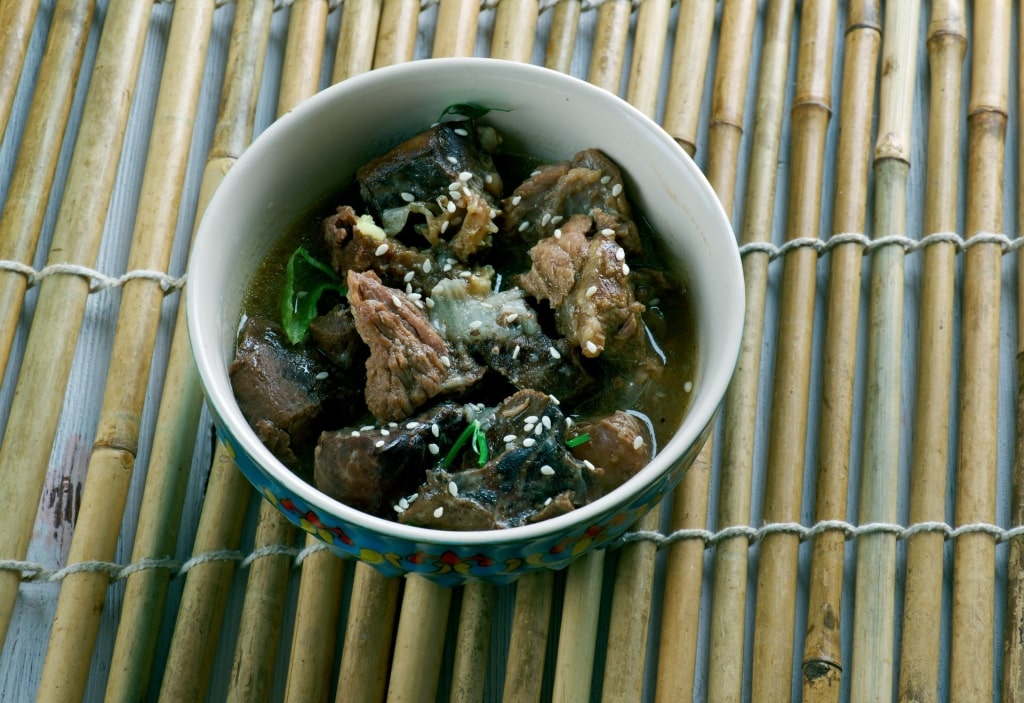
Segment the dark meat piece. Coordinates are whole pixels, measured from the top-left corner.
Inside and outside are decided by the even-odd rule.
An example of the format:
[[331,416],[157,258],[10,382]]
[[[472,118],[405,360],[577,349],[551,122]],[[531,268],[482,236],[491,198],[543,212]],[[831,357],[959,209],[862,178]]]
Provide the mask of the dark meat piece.
[[283,330],[273,322],[258,318],[249,318],[244,324],[229,373],[234,393],[243,415],[264,443],[285,463],[294,465],[296,458],[292,448],[313,438],[320,429],[320,416],[325,404],[337,388],[337,381],[331,376],[329,367],[314,356],[287,343]]
[[576,352],[566,338],[552,339],[541,332],[498,338],[471,345],[470,350],[489,367],[503,376],[518,389],[530,389],[547,393],[567,402],[573,401],[588,394],[594,389],[595,379],[581,364]]
[[333,363],[345,371],[360,369],[368,356],[368,349],[359,336],[350,308],[339,304],[326,314],[315,318],[310,325],[310,336],[315,346]]
[[455,403],[443,402],[401,425],[378,427],[351,428],[322,433],[315,452],[314,474],[318,488],[328,495],[356,509],[383,517],[394,517],[393,505],[415,491],[423,479],[424,469],[436,463],[443,447],[451,446],[465,425],[462,408]]
[[443,393],[454,393],[471,385],[481,378],[485,369],[465,354],[459,354],[446,343],[421,310],[402,291],[384,286],[375,274],[349,271],[347,280],[349,300],[360,336],[371,350],[367,364],[366,405],[374,416],[383,421],[396,421],[407,417],[425,402]]
[[510,527],[533,521],[537,515],[564,509],[566,505],[577,507],[586,501],[588,488],[584,477],[585,465],[571,455],[565,445],[565,417],[549,395],[535,391],[519,391],[495,407],[492,423],[485,432],[492,456],[482,468],[475,453],[464,451],[451,468],[430,478],[421,488],[419,497],[411,506],[417,509],[400,514],[401,521],[446,529],[460,529],[444,520],[450,509],[456,519],[454,525],[470,524],[472,529],[487,529],[479,511],[466,509],[464,501],[472,501],[492,515],[493,523],[501,527]]
[[640,253],[639,234],[632,220],[632,208],[624,193],[621,173],[616,165],[599,150],[589,149],[576,154],[571,161],[545,167],[517,187],[512,195],[502,201],[502,214],[499,218],[500,229],[507,233],[519,233],[527,242],[534,242],[553,233],[564,221],[577,214],[593,215],[596,209],[615,219],[614,226],[611,220],[597,226],[601,230],[607,226],[615,230],[622,246],[632,253]]
[[349,270],[376,272],[385,285],[422,294],[430,290],[439,282],[449,276],[454,277],[470,269],[458,261],[448,245],[442,241],[435,249],[421,250],[404,244],[394,238],[380,239],[360,231],[355,211],[349,206],[340,206],[335,214],[325,219],[322,226],[325,240],[329,250],[331,264],[340,277],[345,278]]
[[403,523],[431,528],[460,531],[489,530],[500,526],[496,524],[492,509],[482,504],[477,500],[459,494],[458,488],[453,476],[443,469],[438,468],[428,472],[426,482],[419,486],[416,499],[408,503],[408,507],[398,514],[398,520]]
[[461,173],[473,174],[467,183],[479,192],[496,198],[502,191],[501,179],[490,156],[478,145],[474,123],[466,121],[441,123],[411,138],[361,167],[356,174],[362,196],[373,214],[381,220],[386,210],[404,207],[411,201],[432,201],[440,194],[447,192],[450,184],[459,182]]
[[615,489],[642,469],[651,459],[653,450],[650,434],[642,422],[635,416],[623,411],[616,412],[595,422],[580,423],[574,428],[577,435],[590,434],[590,440],[571,449],[572,455],[581,461],[588,461],[596,468],[587,475],[594,488],[591,496],[593,500]]

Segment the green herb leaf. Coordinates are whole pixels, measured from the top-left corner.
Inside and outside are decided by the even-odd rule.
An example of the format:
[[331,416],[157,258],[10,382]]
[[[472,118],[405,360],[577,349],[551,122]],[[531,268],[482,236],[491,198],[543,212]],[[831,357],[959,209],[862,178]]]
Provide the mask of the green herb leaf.
[[437,120],[439,122],[445,117],[451,115],[461,116],[471,120],[476,119],[485,115],[491,111],[510,112],[510,109],[499,108],[482,106],[474,103],[456,103],[446,107]]
[[467,441],[473,438],[475,443],[480,426],[479,421],[475,420],[467,426],[456,440],[442,461],[444,468],[450,467]]
[[590,441],[591,437],[588,433],[584,433],[568,440],[565,443],[568,448],[574,448],[579,446],[585,443]]
[[332,291],[344,297],[346,291],[334,270],[314,258],[305,248],[299,246],[289,259],[286,268],[286,278],[281,303],[282,326],[290,342],[296,344],[303,342],[309,331],[310,323],[318,316],[318,304],[324,293]]

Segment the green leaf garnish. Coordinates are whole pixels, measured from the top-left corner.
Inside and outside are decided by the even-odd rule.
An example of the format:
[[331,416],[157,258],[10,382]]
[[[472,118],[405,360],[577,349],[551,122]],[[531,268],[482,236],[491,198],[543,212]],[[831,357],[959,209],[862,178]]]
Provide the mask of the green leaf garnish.
[[510,109],[502,108],[488,107],[473,103],[456,103],[446,107],[437,120],[439,122],[445,117],[449,115],[455,115],[464,117],[471,120],[476,119],[485,115],[491,111],[510,112]]
[[310,255],[306,248],[299,246],[288,260],[284,288],[281,303],[282,326],[290,342],[296,344],[303,342],[308,334],[310,324],[318,315],[318,304],[323,294],[329,291],[345,296],[346,291],[335,271]]
[[477,428],[474,434],[475,445],[479,456],[478,461],[478,465],[482,467],[487,463],[488,457],[488,446],[486,440],[486,436],[484,432],[480,430],[479,422],[475,422]]
[[475,419],[462,432],[444,458],[442,462],[445,468],[449,468],[463,447],[472,436],[475,442],[475,437],[479,430],[479,422]]
[[574,448],[579,446],[589,441],[590,441],[591,437],[588,433],[584,433],[568,440],[565,443],[568,448]]

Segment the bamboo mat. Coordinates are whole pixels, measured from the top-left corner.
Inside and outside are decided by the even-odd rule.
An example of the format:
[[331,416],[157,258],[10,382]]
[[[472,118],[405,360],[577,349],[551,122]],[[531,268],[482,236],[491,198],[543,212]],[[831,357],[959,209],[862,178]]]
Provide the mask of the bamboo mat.
[[[1021,313],[1017,233],[1024,201],[1020,180],[1019,16],[1009,2],[833,0],[426,0],[175,0],[0,0],[0,427],[0,700],[577,701],[1024,700],[1024,433]],[[661,122],[697,160],[733,218],[746,276],[748,307],[741,360],[712,440],[676,493],[614,548],[586,557],[562,572],[535,574],[502,588],[476,584],[445,591],[419,579],[389,580],[332,556],[298,534],[256,497],[214,440],[189,357],[180,311],[189,240],[204,203],[255,133],[315,90],[376,66],[434,56],[472,54],[546,64],[615,91]]]

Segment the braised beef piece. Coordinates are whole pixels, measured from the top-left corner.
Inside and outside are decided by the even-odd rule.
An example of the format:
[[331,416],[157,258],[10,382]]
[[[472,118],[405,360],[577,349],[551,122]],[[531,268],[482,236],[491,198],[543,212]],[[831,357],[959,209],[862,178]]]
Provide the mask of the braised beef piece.
[[569,296],[577,284],[577,280],[586,261],[589,248],[587,237],[591,230],[593,222],[588,215],[573,215],[560,229],[560,237],[553,236],[542,239],[530,249],[531,269],[519,277],[519,284],[526,292],[539,300],[545,300],[556,310]]
[[235,396],[243,415],[262,440],[282,462],[294,466],[297,460],[294,448],[306,442],[311,443],[321,428],[323,411],[340,389],[338,374],[332,374],[332,369],[313,352],[289,344],[282,329],[276,323],[260,318],[249,318],[243,326],[229,374]]
[[379,222],[383,217],[383,213],[389,209],[405,207],[410,201],[433,201],[440,194],[447,192],[450,184],[460,181],[460,173],[473,174],[466,183],[492,200],[492,206],[498,205],[495,199],[502,191],[501,179],[490,156],[481,146],[477,139],[477,127],[470,121],[441,123],[411,138],[361,167],[356,174],[361,196]]
[[[324,240],[328,247],[331,265],[343,279],[349,270],[360,271],[375,271],[385,285],[419,293],[428,292],[445,277],[457,277],[461,272],[472,270],[457,259],[446,244],[442,242],[435,248],[422,250],[405,244],[392,237],[387,238],[386,242],[360,232],[358,226],[358,217],[353,209],[346,205],[338,208],[335,214],[325,219],[322,225]],[[382,252],[381,244],[387,244]]]
[[339,304],[327,313],[316,318],[310,323],[310,338],[318,350],[328,359],[342,370],[362,372],[364,363],[369,354],[368,348],[359,336],[351,310],[345,305]]
[[465,425],[462,407],[452,402],[441,402],[402,424],[335,430],[321,435],[315,451],[314,474],[318,488],[328,495],[354,508],[382,517],[394,517],[393,504],[402,497],[414,493],[423,479],[425,468],[437,463],[440,454],[455,441]]
[[460,354],[443,339],[420,308],[402,291],[384,286],[374,272],[362,273],[349,271],[347,279],[349,301],[360,336],[370,349],[370,356],[367,362],[366,406],[374,416],[383,421],[396,421],[406,418],[427,401],[442,394],[453,394],[469,387],[483,376],[485,369],[465,354]]
[[470,345],[471,352],[491,369],[497,372],[518,389],[530,389],[550,394],[564,401],[571,402],[588,395],[594,390],[596,379],[581,363],[577,352],[565,338],[553,339],[541,332],[533,334],[523,334],[495,339]]
[[634,475],[650,461],[653,448],[649,431],[637,417],[624,411],[618,411],[595,422],[581,423],[574,428],[576,435],[588,434],[590,439],[570,450],[575,458],[588,461],[596,468],[586,475],[593,487],[590,500],[594,500],[616,488]]
[[[401,522],[443,529],[488,529],[492,526],[510,527],[531,522],[543,511],[576,508],[586,502],[588,487],[582,473],[589,470],[570,454],[565,444],[565,417],[549,394],[525,389],[514,394],[495,407],[492,424],[486,429],[486,439],[491,452],[489,460],[481,468],[476,453],[464,451],[450,469],[436,471],[420,489],[418,498],[398,517]],[[466,501],[471,501],[484,510],[466,507]],[[450,514],[454,519],[450,525],[446,518]]]
[[610,219],[599,224],[599,229],[610,228],[616,230],[620,243],[629,253],[639,253],[641,248],[638,230],[632,219],[632,209],[623,189],[623,180],[619,168],[598,149],[588,149],[578,153],[569,161],[543,167],[516,188],[511,195],[502,200],[502,212],[498,219],[501,232],[515,234],[532,243],[550,235],[573,215],[581,214],[595,216],[593,211],[598,210]]

